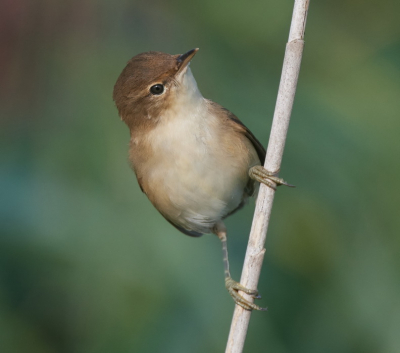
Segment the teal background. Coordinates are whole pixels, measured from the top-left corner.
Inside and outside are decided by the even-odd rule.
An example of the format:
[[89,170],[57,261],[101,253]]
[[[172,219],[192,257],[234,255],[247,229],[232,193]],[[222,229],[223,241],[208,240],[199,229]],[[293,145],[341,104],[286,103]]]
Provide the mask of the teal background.
[[[127,161],[128,129],[120,120],[111,97],[115,81],[128,60],[142,51],[155,50],[178,54],[195,47],[201,48],[191,66],[203,95],[232,110],[263,143],[267,144],[294,1],[278,0],[129,1],[91,0],[3,0],[0,4],[0,218],[0,351],[5,353],[224,352],[234,305],[224,287],[221,250],[218,238],[208,235],[196,240],[180,234],[161,217],[140,190]],[[279,189],[275,200],[259,288],[268,313],[253,312],[244,352],[400,353],[400,187],[400,34],[398,1],[312,0],[307,24],[305,53],[281,173],[297,189]],[[232,274],[239,279],[254,207],[254,201],[227,221]]]

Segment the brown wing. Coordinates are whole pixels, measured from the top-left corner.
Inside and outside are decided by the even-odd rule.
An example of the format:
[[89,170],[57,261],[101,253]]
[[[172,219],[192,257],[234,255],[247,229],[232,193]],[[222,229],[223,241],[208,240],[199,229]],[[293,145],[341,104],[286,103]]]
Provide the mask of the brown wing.
[[[227,119],[227,123],[228,123],[237,131],[241,133],[250,141],[254,148],[258,156],[261,165],[263,165],[266,157],[266,151],[262,145],[253,134],[233,113],[216,103],[209,100],[208,101],[211,110],[214,110],[215,114],[223,119]],[[256,185],[255,181],[250,178],[243,193],[249,197],[254,194]],[[242,201],[237,208],[233,210],[228,214],[223,218],[225,218],[231,215],[242,208],[246,204],[247,197],[244,197]]]
[[237,130],[244,134],[247,138],[252,144],[255,149],[260,160],[260,164],[263,165],[266,157],[266,152],[263,146],[257,139],[253,134],[233,113],[216,103],[208,99],[208,103],[209,103],[212,110],[217,111],[217,116],[221,116],[227,118],[234,126]]

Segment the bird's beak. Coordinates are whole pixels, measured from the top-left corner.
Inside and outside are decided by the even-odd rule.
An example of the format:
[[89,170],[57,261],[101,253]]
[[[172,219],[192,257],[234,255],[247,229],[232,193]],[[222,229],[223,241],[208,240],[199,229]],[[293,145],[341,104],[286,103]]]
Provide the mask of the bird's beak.
[[197,52],[199,49],[200,48],[196,48],[191,50],[190,50],[187,52],[178,56],[177,58],[178,72],[178,73],[181,72],[187,67],[191,60]]

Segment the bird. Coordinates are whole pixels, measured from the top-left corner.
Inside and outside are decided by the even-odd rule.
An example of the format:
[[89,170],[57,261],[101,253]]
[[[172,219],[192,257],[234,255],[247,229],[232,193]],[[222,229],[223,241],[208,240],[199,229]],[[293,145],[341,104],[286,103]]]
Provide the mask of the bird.
[[[223,220],[242,208],[250,197],[256,194],[260,182],[274,189],[280,185],[293,186],[277,176],[277,172],[267,171],[263,166],[266,154],[265,149],[250,130],[232,113],[220,105],[202,96],[192,72],[189,64],[199,49],[195,48],[183,54],[174,55],[155,51],[144,52],[135,56],[129,61],[116,81],[113,92],[113,98],[120,117],[126,124],[130,130],[129,161],[136,175],[139,186],[154,206],[169,223],[187,236],[198,237],[204,234],[215,234],[221,240],[224,266],[225,285],[234,302],[247,310],[267,310],[254,303],[254,299],[260,299],[257,289],[250,289],[233,280],[230,273],[227,244],[227,230]],[[238,291],[246,293],[251,297],[250,301],[244,298]]]

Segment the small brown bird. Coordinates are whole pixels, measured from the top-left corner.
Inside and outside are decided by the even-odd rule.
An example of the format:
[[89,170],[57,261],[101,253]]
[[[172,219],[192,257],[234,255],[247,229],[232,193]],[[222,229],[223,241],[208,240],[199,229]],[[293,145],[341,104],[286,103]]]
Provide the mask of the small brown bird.
[[241,297],[239,290],[255,298],[260,298],[257,291],[246,288],[231,278],[229,270],[226,229],[223,219],[242,208],[248,198],[254,194],[260,181],[272,188],[282,184],[292,186],[260,166],[265,160],[265,151],[262,145],[234,114],[221,106],[203,97],[189,67],[189,63],[199,49],[193,49],[184,54],[172,55],[160,52],[148,52],[139,54],[132,58],[122,72],[115,85],[113,95],[120,116],[130,129],[130,141],[129,158],[142,190],[165,219],[183,233],[197,238],[205,233],[215,233],[222,242],[226,287],[236,303],[246,309],[266,310]]

